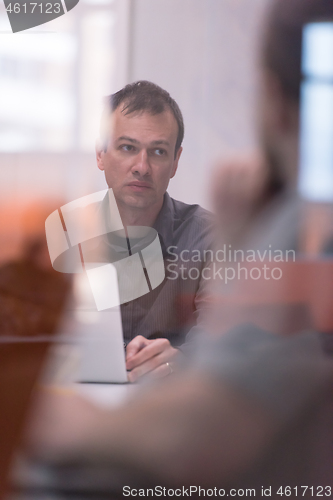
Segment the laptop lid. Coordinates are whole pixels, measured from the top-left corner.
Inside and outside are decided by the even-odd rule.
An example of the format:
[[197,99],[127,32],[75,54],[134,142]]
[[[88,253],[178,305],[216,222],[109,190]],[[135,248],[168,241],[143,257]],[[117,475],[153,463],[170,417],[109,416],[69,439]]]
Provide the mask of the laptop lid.
[[90,383],[128,383],[125,361],[125,350],[124,346],[121,313],[118,296],[119,296],[117,274],[115,268],[109,263],[110,271],[107,281],[107,290],[103,290],[103,282],[100,283],[102,287],[99,291],[100,296],[104,293],[111,294],[115,299],[116,306],[107,309],[97,310],[96,305],[96,298],[93,294],[88,274],[84,273],[76,274],[74,278],[74,299],[64,326],[63,333],[70,336],[77,346],[78,354],[77,372],[74,376],[75,381]]

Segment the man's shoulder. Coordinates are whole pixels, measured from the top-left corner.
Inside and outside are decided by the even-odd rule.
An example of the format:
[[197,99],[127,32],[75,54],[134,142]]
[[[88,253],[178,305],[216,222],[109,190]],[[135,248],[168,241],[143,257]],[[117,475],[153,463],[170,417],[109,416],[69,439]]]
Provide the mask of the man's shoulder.
[[209,226],[213,225],[214,219],[213,214],[209,211],[197,204],[188,204],[174,199],[170,197],[170,201],[173,205],[174,219],[181,221],[192,221],[193,223],[204,224],[209,224]]
[[164,204],[154,227],[158,232],[162,238],[165,246],[178,244],[188,246],[206,247],[211,245],[214,232],[214,218],[212,213],[196,204],[192,205],[173,199],[166,193],[164,200]]

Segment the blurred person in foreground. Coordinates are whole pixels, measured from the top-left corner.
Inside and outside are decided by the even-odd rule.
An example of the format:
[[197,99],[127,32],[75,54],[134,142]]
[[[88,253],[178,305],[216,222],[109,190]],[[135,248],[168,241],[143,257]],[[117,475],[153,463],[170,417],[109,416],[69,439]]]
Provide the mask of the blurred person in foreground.
[[[20,236],[15,245],[8,234],[8,230],[1,228],[2,241],[13,243],[4,249],[5,255],[0,265],[0,444],[0,498],[2,499],[7,491],[9,470],[21,437],[32,394],[44,364],[48,349],[52,343],[54,334],[58,331],[66,301],[70,294],[71,284],[65,275],[58,273],[52,269],[48,255],[44,229],[45,215],[50,207],[38,204],[32,207],[24,206],[15,208],[17,212],[11,221],[12,226]],[[21,231],[17,230],[19,226],[18,221],[22,221]]]
[[[307,486],[315,490],[292,489],[286,493],[290,498],[313,496],[313,491],[332,497],[332,402],[333,368],[332,361],[324,356],[316,333],[300,332],[287,338],[266,332],[254,326],[244,324],[224,334],[202,338],[190,366],[114,411],[98,408],[74,394],[60,395],[51,392],[44,394],[35,410],[35,422],[30,431],[30,443],[35,454],[47,462],[67,467],[72,464],[99,467],[122,466],[133,475],[132,486],[138,485],[138,476],[143,485],[154,486],[158,484],[175,487],[198,485],[208,488],[255,488],[255,496],[262,496],[261,487],[270,488],[270,498],[281,498],[281,488]],[[262,103],[259,110],[263,123],[262,146],[266,158],[289,185],[293,185],[296,176],[298,141],[298,92],[299,88],[302,26],[309,21],[320,19],[333,20],[333,3],[329,0],[275,0],[270,15],[264,49]]]
[[202,255],[203,251],[211,247],[212,218],[210,213],[197,205],[189,205],[172,199],[167,192],[169,181],[175,176],[182,151],[182,143],[184,135],[184,126],[182,114],[178,105],[164,89],[148,81],[139,81],[128,85],[106,99],[101,125],[100,138],[97,145],[96,154],[98,168],[104,172],[107,184],[113,191],[122,221],[126,229],[127,241],[112,240],[113,232],[108,235],[107,247],[118,255],[118,259],[128,255],[129,238],[128,233],[132,226],[153,227],[159,235],[165,264],[166,278],[157,288],[136,299],[121,305],[124,340],[127,345],[126,356],[129,379],[133,382],[149,372],[150,376],[161,377],[171,374],[173,362],[181,355],[178,348],[185,340],[185,335],[196,322],[204,303],[206,282],[201,278],[203,269],[209,264],[203,259],[190,264],[198,270],[195,279],[182,274],[173,265],[173,274],[169,269],[169,264],[181,259],[182,252],[188,254],[194,250]]
[[[290,1],[288,7],[282,0],[276,13],[272,14],[265,28],[265,42],[261,51],[261,69],[257,120],[260,134],[260,151],[253,154],[240,157],[234,157],[218,164],[213,179],[213,188],[215,203],[219,211],[219,221],[227,240],[233,241],[245,232],[252,229],[252,222],[256,223],[262,210],[272,211],[295,200],[297,193],[299,154],[300,91],[303,78],[301,65],[302,49],[302,30],[305,23],[331,19],[331,2],[304,2],[300,11],[299,2]],[[279,21],[284,28],[278,29]],[[299,242],[294,241],[295,246]]]

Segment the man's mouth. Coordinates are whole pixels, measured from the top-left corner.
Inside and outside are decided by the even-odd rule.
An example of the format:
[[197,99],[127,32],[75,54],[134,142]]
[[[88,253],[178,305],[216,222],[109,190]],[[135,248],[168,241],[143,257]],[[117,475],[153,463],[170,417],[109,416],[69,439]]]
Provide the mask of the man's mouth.
[[128,186],[131,190],[136,191],[138,192],[147,190],[152,188],[151,184],[150,184],[146,182],[135,181],[130,183],[129,182]]

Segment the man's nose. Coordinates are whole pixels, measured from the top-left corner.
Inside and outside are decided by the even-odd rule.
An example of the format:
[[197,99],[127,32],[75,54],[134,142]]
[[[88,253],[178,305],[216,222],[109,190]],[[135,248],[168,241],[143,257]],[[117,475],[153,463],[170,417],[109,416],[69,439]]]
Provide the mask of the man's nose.
[[136,160],[132,168],[132,172],[134,173],[136,172],[140,174],[140,176],[150,175],[151,169],[150,165],[147,151],[143,149],[139,153],[136,157]]

